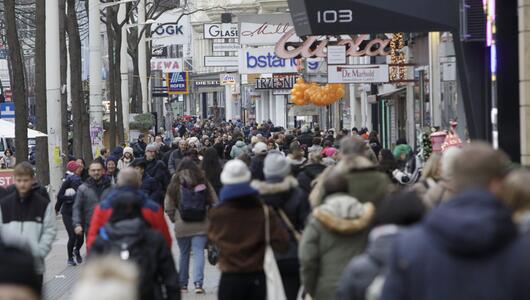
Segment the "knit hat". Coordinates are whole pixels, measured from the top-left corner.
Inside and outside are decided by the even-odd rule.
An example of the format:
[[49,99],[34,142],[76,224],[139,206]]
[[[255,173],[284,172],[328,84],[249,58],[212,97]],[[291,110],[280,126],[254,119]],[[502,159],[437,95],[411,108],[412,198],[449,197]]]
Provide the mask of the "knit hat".
[[266,144],[262,142],[257,142],[259,143],[256,143],[253,149],[254,154],[261,155],[262,155],[266,154],[268,149]]
[[264,165],[264,169],[263,171],[266,179],[282,179],[286,177],[290,174],[291,170],[291,165],[285,157],[280,154],[276,153],[271,153],[265,158]]
[[158,148],[156,144],[152,143],[153,144],[150,144],[146,146],[146,151],[145,149],[146,153],[148,151],[156,151],[154,152],[158,151]]
[[123,150],[123,154],[128,153],[132,155],[134,155],[134,151],[132,147],[125,147]]
[[11,284],[30,288],[40,299],[42,288],[42,284],[37,273],[35,264],[31,252],[23,247],[26,246],[14,236],[10,237],[6,233],[2,232],[2,236],[0,244],[0,284]]
[[336,154],[337,150],[336,148],[330,147],[326,147],[326,148],[322,150],[322,156],[328,157],[332,157]]
[[74,172],[80,167],[80,164],[75,161],[69,161],[67,164],[67,170],[73,173]]
[[225,165],[221,174],[221,182],[225,185],[229,185],[250,182],[251,178],[251,174],[248,168],[243,161],[237,159],[233,159],[235,160],[228,161]]

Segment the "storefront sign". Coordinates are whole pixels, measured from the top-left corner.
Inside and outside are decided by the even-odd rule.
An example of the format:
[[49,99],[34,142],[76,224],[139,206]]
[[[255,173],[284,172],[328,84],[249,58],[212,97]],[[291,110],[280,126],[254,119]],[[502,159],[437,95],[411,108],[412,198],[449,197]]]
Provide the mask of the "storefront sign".
[[219,80],[195,80],[194,82],[194,86],[197,87],[215,87],[220,86],[220,84]]
[[232,85],[236,84],[237,80],[236,79],[236,74],[232,73],[222,73],[224,74],[220,74],[220,85]]
[[309,104],[311,105],[298,106],[298,105],[293,106],[289,111],[289,116],[310,116],[319,115],[319,108],[313,104]]
[[[160,46],[164,45],[164,46],[180,44],[189,44],[191,35],[191,26],[189,20],[189,16],[181,16],[182,12],[175,9],[163,13],[160,17],[156,19],[157,24],[151,24],[152,38],[153,45]],[[175,23],[180,17],[179,23],[175,24]]]
[[[285,58],[302,57],[306,58],[317,57],[327,57],[328,53],[324,51],[330,42],[329,39],[320,39],[316,36],[310,36],[302,43],[294,47],[288,44],[293,36],[297,36],[293,28],[281,38],[276,45],[275,52],[279,57]],[[377,38],[365,43],[366,35],[353,35],[353,38],[342,38],[334,43],[339,46],[344,46],[348,48],[345,55],[354,57],[365,56],[385,56],[390,54],[390,49],[387,49],[390,43],[391,39],[385,39],[385,40]]]
[[236,43],[214,43],[212,49],[213,47],[213,52],[237,52],[241,48],[240,44]]
[[203,30],[204,29],[203,33],[204,39],[212,39],[231,38],[235,38],[239,37],[239,31],[238,24],[230,23],[219,23],[217,24],[204,24]]
[[277,90],[292,89],[299,75],[295,73],[293,74],[273,74],[273,76],[268,78],[258,78],[256,81],[256,90]]
[[[239,17],[241,23],[240,43],[243,45],[274,45],[279,41],[281,37],[294,28],[294,25],[289,14],[267,14],[263,15],[245,15]],[[296,35],[291,35],[289,41],[294,42],[301,41]]]
[[234,56],[205,56],[204,59],[204,66],[209,67],[237,67],[239,61],[238,57]]
[[325,1],[303,0],[288,0],[289,8],[299,36],[317,35],[363,33],[408,32],[451,31],[459,31],[459,14],[461,1],[455,0],[440,1],[436,0],[380,0],[376,1],[370,0],[329,0]]
[[13,184],[14,184],[13,175],[13,170],[11,169],[7,169],[5,170],[1,170],[0,173],[0,187],[6,188],[7,187]]
[[327,46],[327,61],[328,65],[339,64],[345,64],[347,63],[346,54],[346,46],[344,45],[336,45],[332,46],[331,45]]
[[169,95],[182,94],[188,94],[189,92],[189,76],[188,72],[178,72],[174,73],[167,73],[166,76],[167,91]]
[[[294,73],[298,72],[297,66],[304,63],[302,61],[294,58],[287,59],[276,56],[274,52],[274,47],[261,47],[259,48],[249,48],[241,49],[239,53],[239,73],[242,74],[277,73]],[[312,60],[307,62],[307,70],[316,70],[319,66],[320,62]]]
[[151,61],[151,70],[158,70],[163,72],[164,73],[170,73],[179,72],[183,71],[183,60],[180,58],[152,58]]
[[331,83],[385,83],[389,81],[389,69],[388,65],[328,65],[328,82]]

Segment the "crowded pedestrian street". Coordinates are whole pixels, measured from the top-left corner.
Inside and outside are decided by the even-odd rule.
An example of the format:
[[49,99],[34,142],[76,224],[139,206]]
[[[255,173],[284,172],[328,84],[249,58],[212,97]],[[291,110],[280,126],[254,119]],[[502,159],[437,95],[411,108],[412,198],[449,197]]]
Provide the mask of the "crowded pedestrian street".
[[523,300],[530,297],[530,0],[49,0],[0,0],[0,300]]

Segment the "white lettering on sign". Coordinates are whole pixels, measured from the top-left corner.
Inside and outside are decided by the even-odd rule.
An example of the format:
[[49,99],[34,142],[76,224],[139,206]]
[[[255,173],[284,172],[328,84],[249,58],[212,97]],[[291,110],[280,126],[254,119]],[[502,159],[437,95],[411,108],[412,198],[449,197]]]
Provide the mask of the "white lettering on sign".
[[171,59],[156,58],[152,58],[151,61],[151,70],[159,70],[163,72],[164,73],[168,73],[181,72],[182,70],[182,59],[170,58]]
[[[328,38],[319,40],[319,37],[315,36],[311,36],[297,46],[288,46],[290,40],[295,33],[295,29],[292,29],[281,38],[276,45],[275,52],[278,57],[285,58],[290,58],[301,57],[305,58],[320,57],[320,58],[327,57],[327,52],[324,51],[330,42]],[[365,47],[361,50],[361,45],[365,39],[365,35],[354,35],[349,39],[340,39],[334,44],[339,45],[343,45],[347,47],[346,55],[354,57],[367,56],[385,56],[390,54],[390,51],[385,50],[390,43],[390,39],[383,40],[378,38],[374,39],[367,43]]]
[[353,21],[353,11],[348,9],[344,9],[340,10],[323,10],[325,11],[318,10],[317,13],[317,23],[349,23]]

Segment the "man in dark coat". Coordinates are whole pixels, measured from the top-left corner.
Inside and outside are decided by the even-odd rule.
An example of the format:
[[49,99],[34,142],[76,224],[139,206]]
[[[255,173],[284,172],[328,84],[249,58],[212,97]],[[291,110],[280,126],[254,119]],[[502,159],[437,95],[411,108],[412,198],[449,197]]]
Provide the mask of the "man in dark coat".
[[145,159],[136,159],[131,163],[131,167],[135,168],[136,170],[141,176],[142,182],[139,189],[143,192],[158,204],[162,205],[164,199],[164,195],[162,191],[162,185],[152,177],[145,172],[146,164]]
[[167,167],[162,161],[157,158],[157,152],[158,150],[156,144],[151,144],[146,147],[145,156],[146,167],[145,168],[145,173],[152,177],[156,181],[161,184],[164,194],[170,180],[170,175]]
[[388,300],[422,299],[426,300],[451,299],[455,300],[474,299],[530,299],[530,286],[527,282],[530,278],[530,240],[528,236],[518,236],[517,229],[512,220],[511,211],[497,198],[502,186],[502,180],[506,173],[509,165],[509,160],[506,155],[485,144],[476,144],[465,147],[454,160],[454,178],[456,189],[456,196],[436,209],[418,226],[400,235],[397,239],[390,257],[389,269],[381,299]]
[[313,141],[314,135],[310,132],[310,128],[306,125],[301,128],[302,134],[297,137],[297,139],[300,143],[301,145],[305,145],[306,147],[305,146],[306,149],[312,146],[313,145]]

